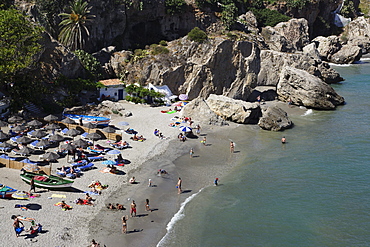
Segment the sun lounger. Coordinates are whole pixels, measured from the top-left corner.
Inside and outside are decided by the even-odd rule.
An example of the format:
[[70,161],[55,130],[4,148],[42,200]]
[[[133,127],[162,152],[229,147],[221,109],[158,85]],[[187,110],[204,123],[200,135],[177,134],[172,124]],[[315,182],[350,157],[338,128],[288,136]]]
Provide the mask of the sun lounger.
[[21,152],[20,154],[18,149],[14,149],[10,152],[13,154],[17,155],[26,156],[26,154],[22,153]]
[[10,140],[15,143],[17,143],[17,139],[22,136],[13,136],[15,137],[11,137]]
[[76,162],[71,164],[72,167],[76,167],[83,166],[87,163],[87,160],[81,160],[83,161]]
[[87,157],[85,158],[89,161],[98,161],[104,159],[104,156],[93,156],[91,157]]
[[91,152],[100,154],[104,152],[104,150],[100,150],[99,148],[99,150],[89,147],[88,146],[87,150],[91,151]]
[[65,136],[66,134],[69,129],[67,128],[63,128],[65,129],[61,130],[61,134],[62,132]]
[[6,152],[10,152],[12,149],[12,147],[0,147],[0,151]]
[[81,138],[86,138],[86,136],[90,133],[86,132],[83,132],[85,133],[81,134]]
[[92,167],[95,165],[93,163],[89,163],[86,165],[77,167],[82,171],[84,171],[92,169]]
[[27,132],[27,136],[31,138],[33,137],[32,134],[35,130],[30,130],[32,131]]

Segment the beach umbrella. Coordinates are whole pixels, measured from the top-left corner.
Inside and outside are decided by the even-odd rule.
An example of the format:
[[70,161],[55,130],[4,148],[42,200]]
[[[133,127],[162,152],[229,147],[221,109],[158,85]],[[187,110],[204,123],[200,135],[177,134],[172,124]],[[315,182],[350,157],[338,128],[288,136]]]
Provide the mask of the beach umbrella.
[[8,122],[15,123],[15,122],[19,122],[23,120],[23,118],[19,116],[13,116],[12,118],[11,116],[8,120]]
[[122,153],[118,150],[113,149],[109,151],[106,153],[109,155],[116,155]]
[[41,170],[39,166],[37,164],[33,164],[27,163],[29,164],[25,164],[22,168],[24,170],[30,172],[39,172]]
[[41,130],[37,130],[33,131],[31,135],[34,137],[39,138],[41,138],[47,135],[47,133],[45,131]]
[[118,163],[116,161],[110,160],[106,160],[101,163],[104,165],[115,165]]
[[66,135],[74,137],[75,136],[81,133],[80,132],[80,131],[76,129],[69,129],[66,133]]
[[70,118],[66,118],[61,121],[61,122],[69,124],[76,124],[76,122]]
[[54,123],[46,125],[45,129],[46,128],[48,130],[55,130],[60,128],[60,126]]
[[94,133],[90,133],[87,135],[86,136],[87,139],[93,140],[93,144],[94,146],[94,141],[102,138],[101,135],[95,132]]
[[182,126],[178,128],[180,129],[179,130],[183,132],[192,132],[192,128],[186,126]]
[[84,123],[84,127],[88,128],[89,129],[88,132],[89,134],[90,129],[96,128],[97,126],[97,125],[90,122],[89,122],[85,124]]
[[18,191],[12,194],[12,198],[17,199],[24,200],[28,200],[29,198],[28,194],[22,191]]
[[46,139],[42,139],[35,145],[38,147],[44,147],[50,145],[50,141]]
[[116,131],[117,130],[113,127],[109,126],[104,128],[101,130],[108,133],[108,139],[110,139],[109,136],[110,138],[110,133],[115,133]]
[[1,130],[0,133],[0,140],[3,140],[9,138],[9,136],[3,132]]
[[82,139],[77,139],[79,140],[74,141],[75,146],[80,147],[87,147],[88,146],[88,142]]
[[2,127],[4,127],[8,126],[8,123],[4,121],[0,120],[0,131]]
[[43,159],[51,161],[54,160],[58,159],[60,156],[59,154],[52,152],[48,152],[46,153],[42,156],[43,158]]
[[180,94],[179,97],[180,100],[188,100],[188,95],[184,94]]
[[21,148],[17,153],[19,154],[26,155],[30,155],[33,151],[34,150],[28,147],[25,146]]
[[21,136],[23,137],[19,137],[16,141],[18,143],[26,144],[32,141],[32,139],[26,136]]
[[52,135],[49,139],[49,140],[57,142],[64,140],[64,137],[58,134],[54,134],[56,135]]
[[20,132],[25,130],[26,128],[27,127],[20,125],[15,126],[17,127],[12,128],[12,131],[16,132]]
[[34,127],[39,127],[43,125],[43,123],[35,119],[27,123],[27,126]]
[[58,117],[54,115],[51,114],[49,115],[45,117],[44,116],[44,120],[49,122],[58,120]]
[[70,151],[71,151],[75,149],[75,146],[74,145],[70,143],[68,143],[60,145],[60,148],[63,149]]
[[6,148],[8,147],[12,147],[14,146],[6,142],[2,142],[1,144],[0,142],[0,147]]
[[123,127],[123,126],[127,126],[130,124],[128,122],[124,121],[120,122],[118,122],[117,125]]

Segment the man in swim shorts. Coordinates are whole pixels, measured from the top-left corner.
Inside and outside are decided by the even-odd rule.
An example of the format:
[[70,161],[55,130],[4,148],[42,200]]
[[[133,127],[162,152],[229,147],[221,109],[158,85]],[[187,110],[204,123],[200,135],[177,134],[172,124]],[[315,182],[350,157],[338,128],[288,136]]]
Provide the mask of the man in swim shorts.
[[[13,223],[13,225],[16,235],[16,237],[19,237],[20,233],[24,230],[24,224],[17,218],[16,217]],[[20,226],[21,224],[22,226],[22,227]]]
[[130,213],[131,217],[136,217],[136,204],[134,200],[133,200],[130,206]]

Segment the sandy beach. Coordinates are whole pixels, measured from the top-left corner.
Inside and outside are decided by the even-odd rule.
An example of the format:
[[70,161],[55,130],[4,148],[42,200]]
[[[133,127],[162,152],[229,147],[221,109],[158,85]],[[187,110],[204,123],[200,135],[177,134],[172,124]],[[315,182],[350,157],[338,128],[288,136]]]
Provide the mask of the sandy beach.
[[[160,110],[168,110],[169,107],[152,107],[122,102],[124,108],[133,114],[129,117],[112,117],[112,126],[123,120],[129,122],[129,127],[135,129],[148,140],[141,142],[136,142],[129,139],[131,135],[124,133],[123,139],[129,141],[131,148],[120,151],[123,157],[132,163],[118,168],[125,175],[109,174],[100,172],[105,166],[99,162],[95,162],[96,169],[85,172],[82,177],[75,179],[73,192],[38,190],[41,196],[27,201],[15,200],[0,200],[0,218],[5,224],[1,246],[88,246],[92,238],[104,246],[156,246],[166,233],[166,227],[185,199],[205,187],[212,186],[214,178],[219,177],[222,184],[222,176],[228,172],[242,155],[243,151],[236,148],[234,154],[230,154],[229,144],[232,130],[239,125],[231,123],[227,126],[202,126],[201,134],[198,139],[189,139],[185,142],[181,142],[176,138],[180,132],[178,128],[170,127],[169,123],[173,122],[172,118],[179,114],[162,114]],[[18,239],[15,235],[10,217],[17,214],[34,218],[43,225],[44,232],[30,239],[24,232]],[[94,207],[85,205],[77,205],[72,202],[78,198],[84,198],[84,192],[89,190],[88,186],[93,180],[98,180],[103,184],[109,184],[108,189],[104,190],[101,195],[93,196],[95,200]],[[0,172],[0,182],[16,189],[29,191],[29,186],[19,178],[20,171],[1,167]],[[129,215],[129,206],[133,199],[137,205],[137,217],[128,217],[128,234],[122,234],[122,224],[121,219],[123,215]],[[50,197],[54,194],[66,195],[65,201],[72,206],[72,210],[64,211],[53,205],[63,199]],[[38,205],[39,209],[22,211],[18,208],[14,208],[14,204],[27,204],[29,203]],[[110,210],[105,207],[109,203],[119,203],[125,206],[126,210]],[[292,108],[282,105],[289,114],[300,114],[305,111],[296,107]],[[176,185],[179,176],[183,181],[183,193],[178,196]],[[53,174],[57,168],[68,164],[66,159],[61,159],[53,168]],[[159,129],[166,138],[161,139],[153,135],[154,129]],[[145,199],[149,199],[152,212],[145,211]],[[158,169],[164,169],[170,174],[157,176]],[[137,184],[131,184],[127,182],[132,176],[136,177]],[[97,142],[102,146],[110,147],[105,139]],[[200,143],[205,135],[207,139],[207,146]],[[190,158],[189,151],[192,147],[194,151],[194,157]],[[149,178],[152,182],[152,187],[148,187]],[[30,222],[25,222],[26,229],[30,226]],[[30,159],[37,160],[36,156]]]

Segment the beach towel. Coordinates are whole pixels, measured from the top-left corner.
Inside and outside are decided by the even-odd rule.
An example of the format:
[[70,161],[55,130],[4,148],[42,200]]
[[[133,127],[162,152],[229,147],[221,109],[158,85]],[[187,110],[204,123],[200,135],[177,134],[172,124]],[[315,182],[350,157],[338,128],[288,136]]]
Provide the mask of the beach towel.
[[171,111],[165,112],[168,114],[172,114],[178,112],[174,110],[175,111]]
[[52,194],[52,196],[50,197],[57,198],[66,198],[66,195],[58,194]]
[[94,195],[101,195],[99,193],[90,191],[86,191],[83,193],[87,194]]

